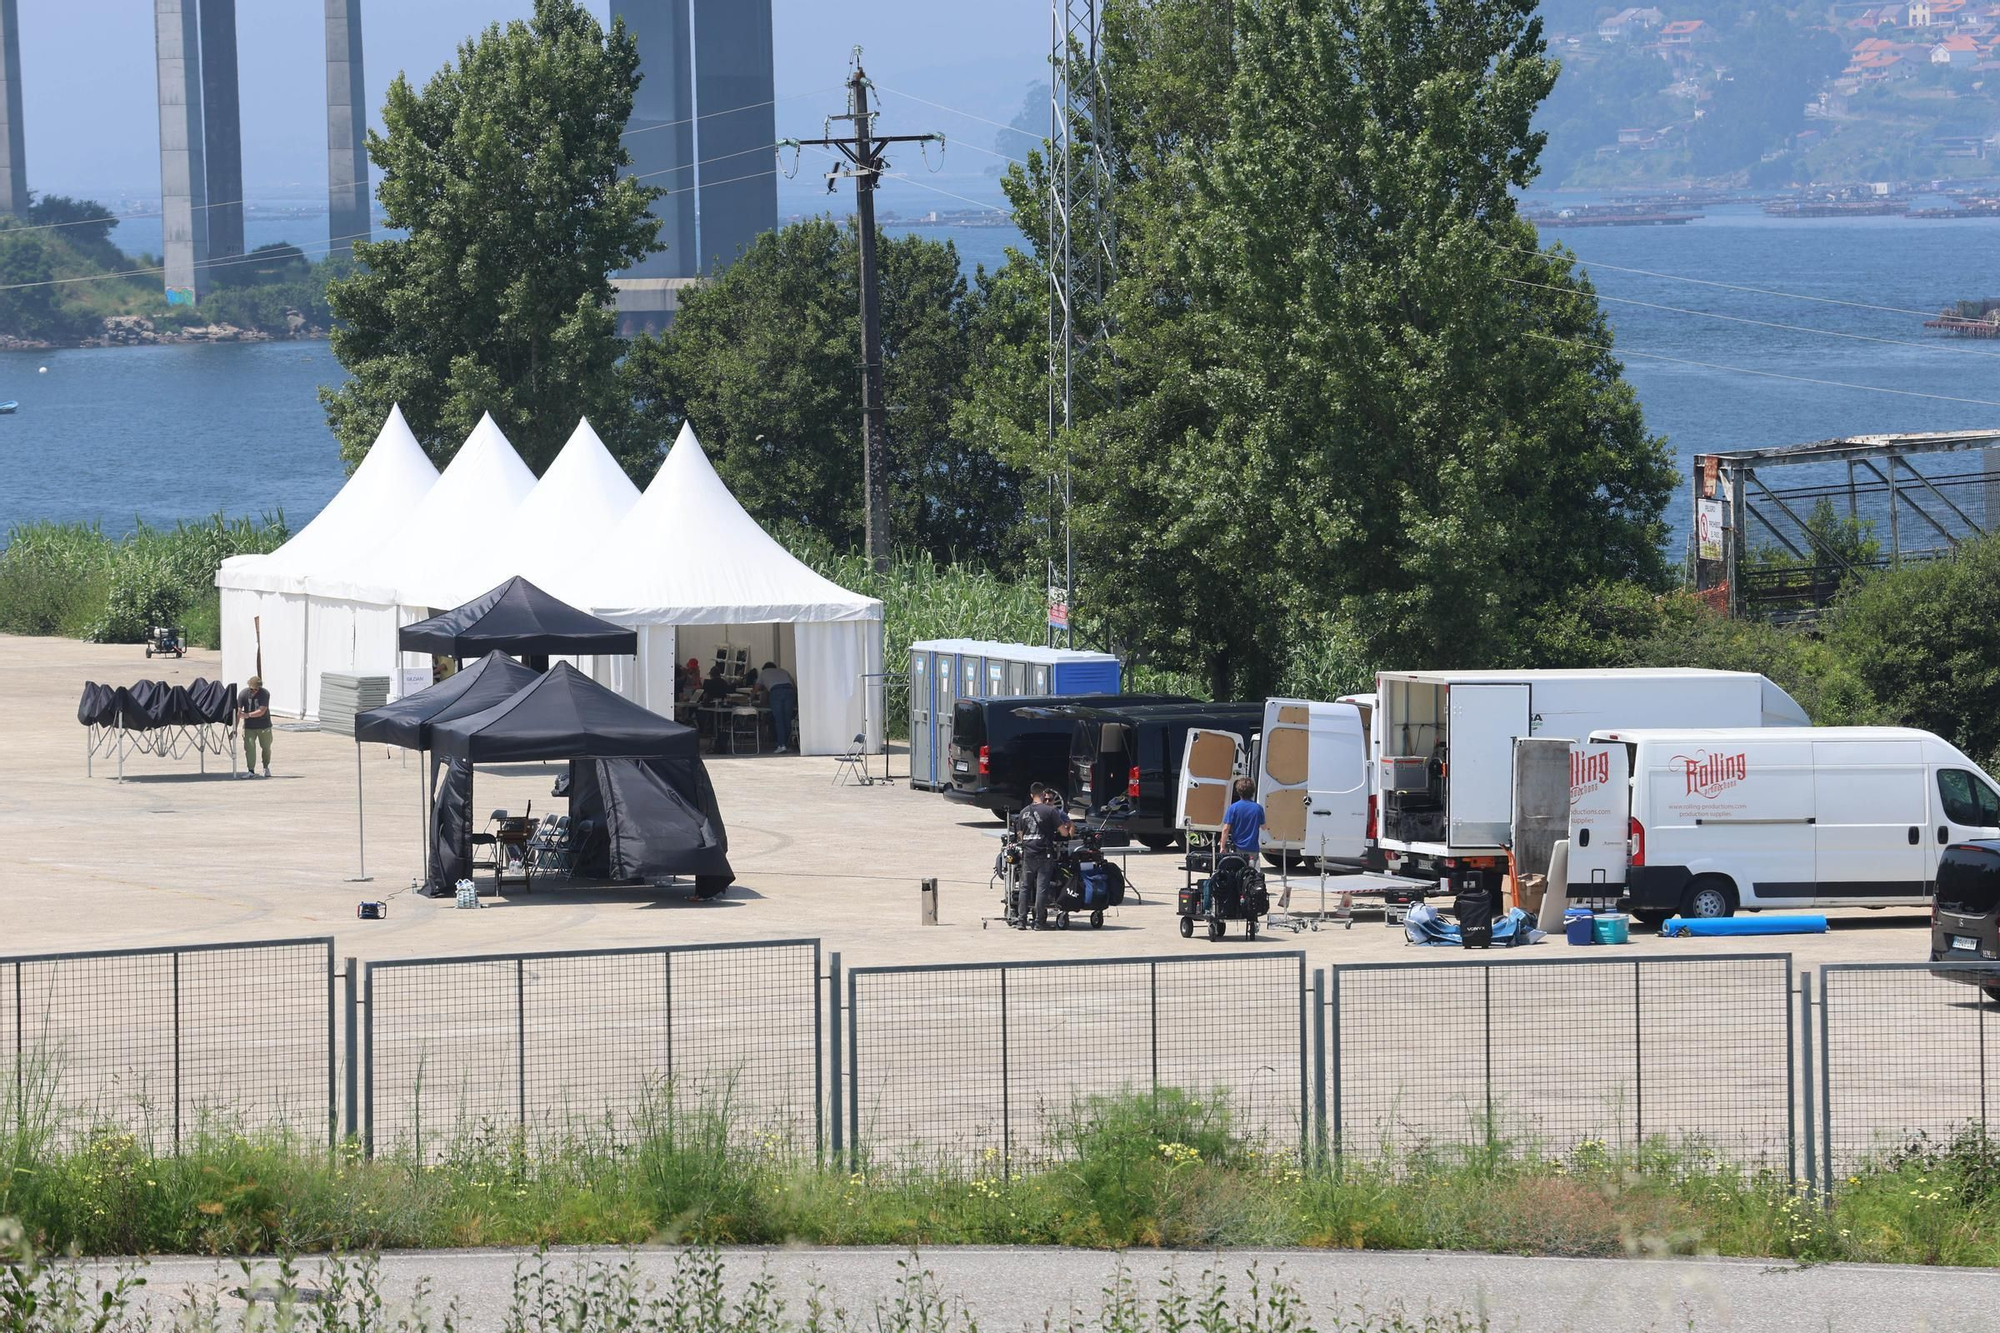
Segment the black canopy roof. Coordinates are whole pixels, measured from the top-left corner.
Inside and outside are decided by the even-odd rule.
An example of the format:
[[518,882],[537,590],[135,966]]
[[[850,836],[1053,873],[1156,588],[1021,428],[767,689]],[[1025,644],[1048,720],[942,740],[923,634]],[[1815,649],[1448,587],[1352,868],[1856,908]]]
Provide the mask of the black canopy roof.
[[636,655],[637,631],[598,618],[566,604],[518,576],[466,604],[398,631],[400,650],[470,659],[496,650],[515,655],[587,654]]
[[604,687],[566,663],[561,662],[507,699],[482,711],[432,725],[431,746],[439,756],[481,763],[594,758],[673,758],[698,756],[698,737],[695,729],[666,719]]
[[455,674],[416,693],[356,715],[354,735],[357,742],[374,742],[416,749],[429,749],[432,725],[481,711],[512,697],[541,674],[496,650]]

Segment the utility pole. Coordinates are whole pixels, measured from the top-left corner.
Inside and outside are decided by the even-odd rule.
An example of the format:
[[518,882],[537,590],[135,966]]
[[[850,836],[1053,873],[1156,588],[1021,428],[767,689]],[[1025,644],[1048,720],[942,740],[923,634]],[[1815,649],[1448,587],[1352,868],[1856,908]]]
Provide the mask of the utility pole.
[[874,110],[869,107],[870,82],[861,64],[861,48],[853,49],[847,111],[827,118],[852,122],[852,136],[788,142],[837,150],[850,165],[830,170],[826,176],[829,194],[843,176],[854,178],[859,229],[860,305],[862,328],[862,401],[865,504],[865,548],[871,565],[880,573],[889,570],[892,553],[887,490],[888,458],[884,402],[874,196],[879,179],[890,165],[881,153],[889,144],[943,141],[939,133],[882,137],[873,133]]

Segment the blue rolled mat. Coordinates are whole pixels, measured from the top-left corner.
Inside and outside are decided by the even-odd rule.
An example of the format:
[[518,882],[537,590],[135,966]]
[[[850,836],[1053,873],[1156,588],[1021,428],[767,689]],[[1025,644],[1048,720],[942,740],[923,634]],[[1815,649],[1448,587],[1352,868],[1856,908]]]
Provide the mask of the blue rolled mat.
[[1662,924],[1661,933],[1667,937],[1763,936],[1767,935],[1827,933],[1828,927],[1827,918],[1822,915],[1799,914],[1789,915],[1759,914],[1726,918],[1700,919],[1672,917]]

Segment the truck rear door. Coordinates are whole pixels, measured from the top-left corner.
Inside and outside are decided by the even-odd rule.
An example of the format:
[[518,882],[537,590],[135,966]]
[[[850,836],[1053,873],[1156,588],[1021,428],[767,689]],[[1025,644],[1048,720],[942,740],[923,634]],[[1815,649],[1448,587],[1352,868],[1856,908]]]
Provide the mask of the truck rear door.
[[1614,897],[1627,878],[1630,850],[1631,791],[1628,746],[1621,742],[1582,742],[1571,748],[1568,842],[1568,893],[1571,898]]
[[1446,779],[1449,845],[1456,848],[1500,847],[1509,843],[1512,791],[1513,738],[1530,734],[1530,688],[1527,684],[1451,685],[1449,695]]
[[1186,732],[1174,816],[1175,827],[1214,833],[1222,827],[1224,812],[1231,801],[1230,788],[1245,764],[1244,740],[1237,734],[1195,727]]

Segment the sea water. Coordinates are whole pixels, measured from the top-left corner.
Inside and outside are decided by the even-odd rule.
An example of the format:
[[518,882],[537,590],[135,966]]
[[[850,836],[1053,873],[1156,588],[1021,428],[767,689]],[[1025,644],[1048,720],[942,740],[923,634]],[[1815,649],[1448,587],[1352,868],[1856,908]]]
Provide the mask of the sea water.
[[[1542,240],[1572,249],[1590,273],[1650,430],[1666,436],[1684,474],[1693,453],[1874,433],[2000,427],[2000,342],[1959,341],[1924,331],[1924,317],[1952,300],[2000,295],[1990,264],[2000,220],[1772,219],[1752,205],[1730,205],[1682,227],[1546,229]],[[0,418],[0,527],[36,518],[93,520],[113,531],[211,513],[283,513],[296,530],[337,490],[345,475],[316,390],[344,377],[325,342],[99,349],[0,354],[0,397],[20,400],[19,414]],[[890,227],[954,242],[965,267],[997,267],[1022,239],[1009,228]],[[1683,549],[1691,515],[1684,482],[1669,508],[1674,555]],[[1979,460],[1955,456],[1921,463],[1929,471],[1977,469]]]

